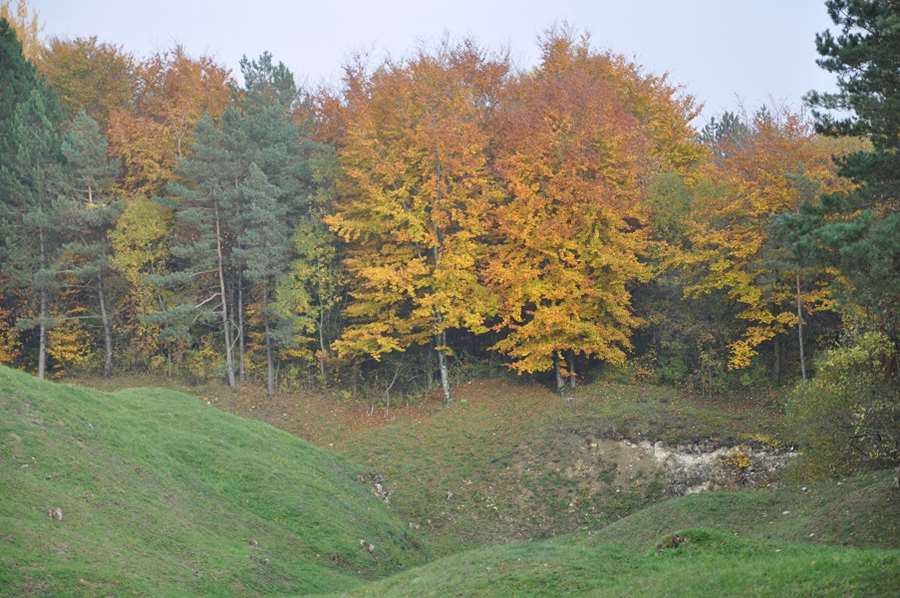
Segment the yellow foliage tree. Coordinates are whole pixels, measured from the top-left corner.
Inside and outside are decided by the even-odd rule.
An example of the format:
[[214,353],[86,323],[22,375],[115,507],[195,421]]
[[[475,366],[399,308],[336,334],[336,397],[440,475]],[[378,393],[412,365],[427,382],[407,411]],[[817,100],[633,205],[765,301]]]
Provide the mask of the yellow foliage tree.
[[770,227],[776,215],[797,210],[803,201],[813,199],[819,194],[846,189],[850,182],[837,176],[832,156],[846,151],[845,147],[815,135],[809,122],[801,114],[763,109],[756,113],[751,122],[737,125],[737,132],[722,140],[714,150],[715,158],[707,166],[705,175],[710,183],[694,200],[692,229],[690,233],[691,250],[681,254],[676,261],[696,273],[697,279],[684,289],[687,296],[697,296],[719,291],[741,307],[737,317],[746,322],[742,335],[730,344],[729,368],[736,369],[747,367],[757,353],[758,346],[800,325],[802,315],[832,308],[828,277],[820,278],[804,285],[802,267],[790,262],[773,242]]
[[164,273],[169,255],[168,240],[173,218],[170,210],[142,197],[135,197],[128,201],[109,236],[113,250],[112,265],[129,283],[129,291],[121,307],[124,312],[133,316],[127,320],[131,323],[132,347],[138,355],[149,356],[160,349],[159,336],[159,326],[142,322],[140,316],[156,312],[161,308],[160,303],[163,299],[159,291],[147,283],[147,276]]
[[350,275],[352,301],[345,312],[351,322],[334,346],[340,355],[364,354],[379,360],[383,354],[432,341],[437,353],[445,402],[450,402],[446,332],[452,329],[465,329],[476,333],[488,330],[484,320],[495,308],[494,296],[479,280],[478,263],[487,252],[488,212],[500,195],[488,164],[489,135],[484,121],[507,67],[505,59],[489,59],[471,42],[453,46],[446,44],[433,54],[422,52],[406,63],[387,62],[370,75],[362,68],[348,69],[344,136],[337,149],[343,173],[335,208],[327,222],[347,246],[344,264]]

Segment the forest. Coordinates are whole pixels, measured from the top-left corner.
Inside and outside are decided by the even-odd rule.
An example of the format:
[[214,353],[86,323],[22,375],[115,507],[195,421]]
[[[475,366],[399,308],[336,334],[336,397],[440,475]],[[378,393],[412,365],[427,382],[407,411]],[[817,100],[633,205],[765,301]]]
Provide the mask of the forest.
[[588,34],[565,24],[548,29],[540,39],[540,63],[521,69],[507,55],[466,39],[422,47],[407,57],[349,60],[338,88],[303,88],[289,69],[269,53],[242,59],[239,74],[179,46],[146,57],[93,37],[41,39],[39,21],[24,1],[3,0],[0,27],[0,362],[49,378],[94,373],[142,372],[196,382],[219,380],[232,387],[262,384],[270,397],[292,388],[339,388],[352,397],[439,394],[449,406],[459,382],[502,370],[534,379],[566,396],[599,374],[682,388],[703,396],[774,387],[792,395],[791,411],[833,469],[900,464],[900,12],[891,1],[827,0],[835,28],[817,35],[818,64],[837,79],[836,92],[809,92],[802,109],[783,106],[739,107],[698,124],[702,101],[677,82],[592,43]]

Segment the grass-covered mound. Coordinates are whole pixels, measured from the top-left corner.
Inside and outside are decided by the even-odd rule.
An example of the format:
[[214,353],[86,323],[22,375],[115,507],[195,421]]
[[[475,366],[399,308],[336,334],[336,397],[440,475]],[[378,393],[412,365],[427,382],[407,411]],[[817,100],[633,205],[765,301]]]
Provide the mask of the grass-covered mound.
[[663,501],[640,510],[604,528],[541,541],[508,544],[461,552],[354,590],[354,595],[419,596],[593,595],[612,596],[716,596],[739,595],[784,596],[894,596],[900,583],[900,499],[888,471],[804,486],[697,494]]
[[616,542],[633,547],[642,546],[675,529],[708,527],[758,540],[770,540],[865,547],[900,548],[900,493],[893,486],[893,476],[889,471],[865,474],[841,480],[830,480],[806,485],[786,484],[783,488],[709,492],[676,498],[656,503],[591,534],[589,538],[592,543]]
[[[0,594],[211,594],[299,593],[340,591],[422,560],[422,553],[406,527],[358,478],[359,472],[337,457],[266,424],[229,415],[185,394],[157,389],[139,389],[110,393],[36,380],[29,375],[0,367]],[[375,546],[372,553],[360,546],[361,539]],[[53,509],[61,509],[62,521],[52,517]]]
[[663,538],[663,542],[640,547],[606,544],[587,547],[573,538],[514,544],[464,552],[359,588],[353,595],[378,596],[523,596],[529,595],[672,596],[730,596],[739,595],[774,596],[892,596],[900,585],[900,550],[863,549],[781,542],[752,540],[713,530],[691,529]]

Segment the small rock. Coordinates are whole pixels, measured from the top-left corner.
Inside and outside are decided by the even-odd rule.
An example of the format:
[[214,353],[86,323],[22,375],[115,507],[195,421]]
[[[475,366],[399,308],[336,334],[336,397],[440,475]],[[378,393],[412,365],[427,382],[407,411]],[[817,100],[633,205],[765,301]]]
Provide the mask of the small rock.
[[782,512],[782,515],[788,515],[792,512],[790,510],[786,510]]
[[48,513],[49,518],[59,521],[63,521],[63,513],[62,509],[58,507],[48,509]]
[[250,539],[249,542],[250,545],[256,547],[254,546],[258,546],[258,541],[255,539]]

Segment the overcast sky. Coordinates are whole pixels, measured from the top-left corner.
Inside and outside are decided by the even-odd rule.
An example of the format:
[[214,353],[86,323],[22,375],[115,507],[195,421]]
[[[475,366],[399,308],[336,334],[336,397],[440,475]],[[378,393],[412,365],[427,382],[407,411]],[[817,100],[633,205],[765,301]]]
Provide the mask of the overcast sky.
[[705,105],[703,119],[742,104],[748,109],[772,101],[798,108],[805,91],[832,88],[834,79],[815,65],[814,34],[830,26],[823,0],[557,0],[549,2],[470,0],[407,1],[359,0],[338,2],[301,0],[30,0],[45,24],[44,36],[74,37],[94,35],[120,45],[139,56],[169,48],[179,41],[192,55],[210,54],[235,72],[241,55],[256,56],[267,49],[292,69],[298,81],[313,85],[339,83],[340,68],[354,51],[365,51],[375,57],[404,56],[421,43],[434,43],[448,33],[453,40],[470,35],[488,48],[508,48],[515,63],[523,68],[534,64],[538,57],[537,36],[554,23],[564,21],[591,33],[594,46],[624,54],[655,73],[666,72]]

